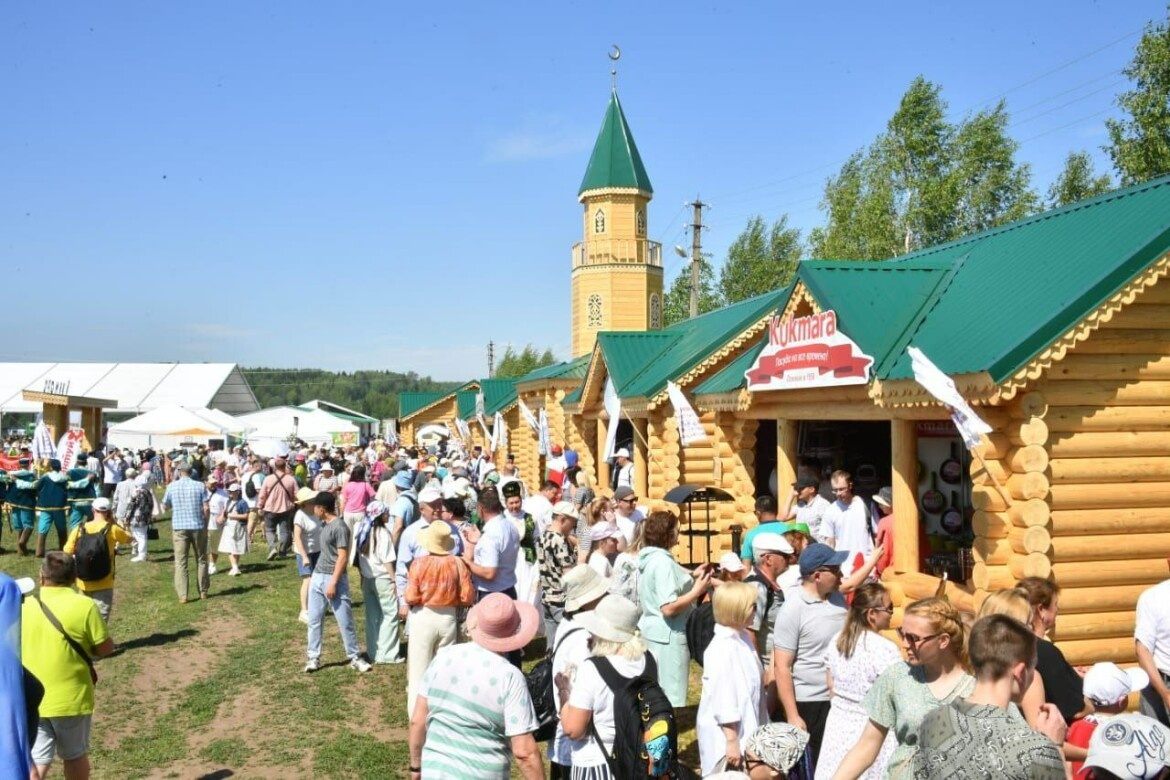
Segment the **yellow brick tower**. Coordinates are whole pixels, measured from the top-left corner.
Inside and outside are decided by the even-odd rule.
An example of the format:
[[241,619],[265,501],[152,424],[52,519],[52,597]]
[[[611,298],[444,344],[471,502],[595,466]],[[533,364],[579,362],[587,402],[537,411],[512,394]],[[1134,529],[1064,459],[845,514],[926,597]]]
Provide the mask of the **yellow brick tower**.
[[654,331],[662,327],[663,279],[661,244],[648,240],[647,206],[654,193],[627,122],[615,89],[612,93],[603,124],[592,153],[579,193],[579,200],[583,205],[583,240],[574,245],[572,256],[572,357],[592,352],[598,331]]

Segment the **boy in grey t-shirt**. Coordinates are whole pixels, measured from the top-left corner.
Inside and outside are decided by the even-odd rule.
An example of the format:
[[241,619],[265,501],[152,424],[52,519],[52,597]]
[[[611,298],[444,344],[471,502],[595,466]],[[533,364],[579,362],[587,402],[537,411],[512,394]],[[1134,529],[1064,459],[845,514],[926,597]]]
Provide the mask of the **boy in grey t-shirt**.
[[350,661],[350,666],[359,672],[368,672],[372,667],[361,655],[358,645],[350,598],[347,571],[352,546],[348,526],[336,515],[336,495],[323,490],[313,499],[312,510],[322,524],[318,536],[319,556],[310,581],[308,604],[309,619],[308,630],[308,661],[303,671],[310,673],[320,669],[321,638],[326,602],[333,611],[340,631],[345,652]]

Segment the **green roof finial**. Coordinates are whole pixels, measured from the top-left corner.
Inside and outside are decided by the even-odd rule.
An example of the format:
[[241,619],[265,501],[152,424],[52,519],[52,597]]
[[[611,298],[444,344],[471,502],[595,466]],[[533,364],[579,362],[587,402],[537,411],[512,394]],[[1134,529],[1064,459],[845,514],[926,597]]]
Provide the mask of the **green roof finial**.
[[[653,190],[622,109],[616,90],[616,68],[611,68],[613,83],[610,100],[603,123],[592,152],[585,176],[579,189],[579,195],[585,191],[608,188],[633,188],[649,193]],[[615,45],[609,56],[615,62],[620,56],[620,49]]]

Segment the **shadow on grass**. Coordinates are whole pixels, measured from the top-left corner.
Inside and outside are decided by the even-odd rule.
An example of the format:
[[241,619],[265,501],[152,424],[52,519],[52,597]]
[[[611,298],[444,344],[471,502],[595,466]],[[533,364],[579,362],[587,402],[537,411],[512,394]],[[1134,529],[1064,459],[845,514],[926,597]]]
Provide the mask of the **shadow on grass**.
[[119,655],[127,651],[147,647],[156,647],[176,642],[180,640],[198,635],[200,631],[188,628],[169,633],[163,633],[157,632],[150,635],[129,640],[118,645],[113,655]]
[[241,572],[248,573],[258,573],[276,569],[286,568],[283,562],[277,561],[272,562],[263,562],[245,563],[240,565]]
[[198,776],[197,780],[221,780],[234,776],[234,772],[229,769],[221,769],[209,773]]
[[246,585],[238,585],[222,590],[214,590],[209,592],[209,598],[221,597],[226,596],[243,594],[253,590],[261,589],[267,586],[257,583]]

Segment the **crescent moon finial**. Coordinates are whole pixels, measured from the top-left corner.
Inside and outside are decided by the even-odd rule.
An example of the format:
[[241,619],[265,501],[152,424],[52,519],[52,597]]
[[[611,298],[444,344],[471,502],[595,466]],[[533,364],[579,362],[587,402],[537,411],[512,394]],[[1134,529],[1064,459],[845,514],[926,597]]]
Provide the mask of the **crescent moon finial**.
[[614,43],[611,50],[608,55],[611,60],[616,61],[620,59],[621,53],[620,47]]
[[616,62],[620,59],[621,53],[620,47],[615,43],[608,54],[609,58],[614,65],[611,69],[612,90],[616,91],[616,79],[617,75]]

